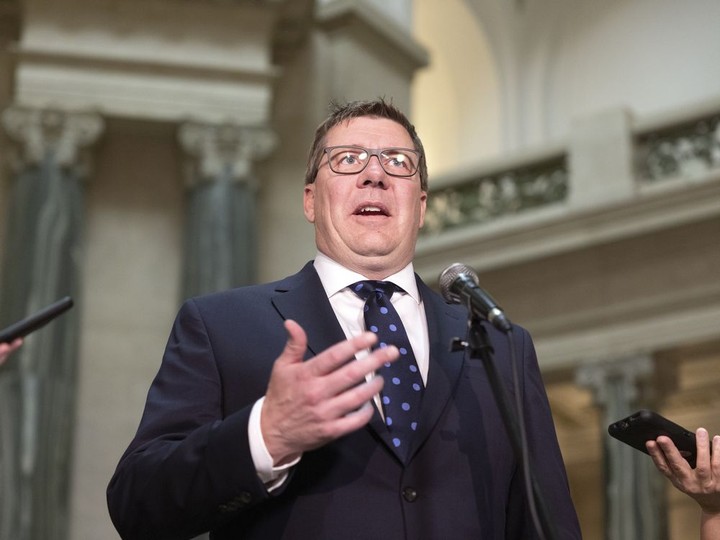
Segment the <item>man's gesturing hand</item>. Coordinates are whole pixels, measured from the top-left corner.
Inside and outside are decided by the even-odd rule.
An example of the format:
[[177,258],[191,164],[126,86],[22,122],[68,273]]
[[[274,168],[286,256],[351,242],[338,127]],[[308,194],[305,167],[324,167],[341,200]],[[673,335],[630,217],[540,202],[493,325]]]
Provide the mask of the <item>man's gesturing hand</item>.
[[290,461],[306,450],[310,450],[358,429],[368,423],[373,413],[370,401],[382,388],[384,382],[379,375],[366,382],[367,374],[372,373],[385,363],[395,361],[400,354],[395,346],[379,349],[355,362],[354,356],[357,352],[371,347],[377,340],[375,334],[368,332],[333,346],[307,361],[302,361],[307,347],[307,338],[305,332],[296,322],[289,320],[284,323],[289,336],[285,348],[273,367],[261,414],[261,430],[267,448],[276,466]]

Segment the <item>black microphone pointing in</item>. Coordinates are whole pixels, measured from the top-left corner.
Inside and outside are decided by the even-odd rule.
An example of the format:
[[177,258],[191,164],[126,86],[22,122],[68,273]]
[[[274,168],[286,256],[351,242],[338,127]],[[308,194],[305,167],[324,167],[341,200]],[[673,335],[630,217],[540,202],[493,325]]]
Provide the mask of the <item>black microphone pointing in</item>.
[[487,320],[501,331],[506,332],[511,331],[511,323],[495,300],[485,291],[479,287],[479,278],[473,269],[461,263],[453,263],[442,272],[439,278],[439,284],[443,298],[451,303],[465,304],[475,314]]

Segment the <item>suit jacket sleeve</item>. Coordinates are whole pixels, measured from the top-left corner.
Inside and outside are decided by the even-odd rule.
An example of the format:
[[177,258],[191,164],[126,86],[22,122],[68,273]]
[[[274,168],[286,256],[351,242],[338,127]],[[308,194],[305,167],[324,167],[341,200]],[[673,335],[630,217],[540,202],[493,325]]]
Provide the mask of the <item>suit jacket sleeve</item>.
[[265,381],[248,381],[247,404],[226,414],[223,396],[221,376],[215,358],[215,352],[199,309],[191,299],[183,305],[175,321],[159,371],[150,389],[143,417],[136,436],[121,459],[107,491],[109,509],[113,522],[123,538],[142,539],[189,538],[220,525],[270,496],[256,474],[249,448],[247,426],[252,403],[264,392]]

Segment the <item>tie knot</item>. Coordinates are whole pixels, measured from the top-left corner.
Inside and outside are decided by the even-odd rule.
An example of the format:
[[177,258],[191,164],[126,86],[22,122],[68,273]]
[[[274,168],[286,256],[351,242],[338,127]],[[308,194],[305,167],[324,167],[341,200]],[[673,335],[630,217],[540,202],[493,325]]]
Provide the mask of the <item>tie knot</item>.
[[398,286],[390,282],[385,281],[367,280],[365,281],[359,281],[349,286],[351,290],[362,299],[366,300],[374,293],[378,298],[384,296],[390,299],[395,292],[401,290]]

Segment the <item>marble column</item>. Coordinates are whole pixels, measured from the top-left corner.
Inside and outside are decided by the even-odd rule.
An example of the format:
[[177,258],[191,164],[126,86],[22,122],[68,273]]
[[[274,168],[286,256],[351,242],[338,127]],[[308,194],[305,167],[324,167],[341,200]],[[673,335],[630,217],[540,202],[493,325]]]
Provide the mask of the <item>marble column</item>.
[[0,538],[19,540],[65,540],[67,533],[71,445],[75,412],[79,301],[78,297],[81,260],[81,238],[83,223],[83,179],[87,176],[89,162],[83,150],[96,141],[104,126],[98,115],[12,107],[2,114],[2,125],[19,152],[14,156],[14,179],[8,206],[2,288],[0,292],[0,325],[9,324],[67,295],[75,299],[76,307],[45,327],[28,336],[24,346],[0,371]]
[[[607,426],[615,421],[627,416],[641,408],[654,408],[658,404],[652,400],[657,395],[648,381],[657,381],[657,374],[653,359],[647,355],[583,366],[577,370],[576,379],[580,385],[590,388],[594,394],[595,402],[602,410],[601,418],[606,494],[605,492],[606,540],[662,540],[667,538],[666,506],[663,488],[664,479],[655,469],[649,456],[607,435]],[[646,387],[651,391],[644,391]]]
[[186,164],[187,201],[182,294],[182,298],[249,284],[255,283],[258,253],[257,236],[256,197],[258,182],[253,166],[254,162],[267,156],[275,148],[275,135],[269,129],[232,125],[215,125],[187,123],[180,127],[179,138],[181,146],[188,156]]

